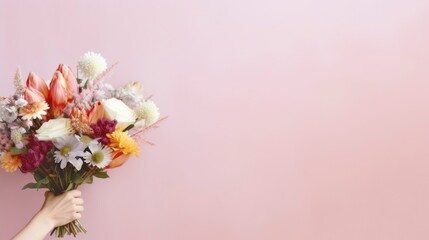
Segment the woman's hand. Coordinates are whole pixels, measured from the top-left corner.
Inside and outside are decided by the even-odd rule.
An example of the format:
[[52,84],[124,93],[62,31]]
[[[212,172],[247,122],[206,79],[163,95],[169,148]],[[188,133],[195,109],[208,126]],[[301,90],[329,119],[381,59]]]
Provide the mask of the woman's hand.
[[81,218],[81,214],[84,209],[83,204],[83,200],[81,197],[81,192],[77,190],[72,190],[74,191],[67,192],[61,195],[57,196],[50,192],[45,192],[45,201],[42,208],[38,214],[46,218],[49,222],[52,228],[64,225],[68,223]]
[[26,240],[30,239],[35,240],[41,240],[55,227],[61,226],[73,221],[81,218],[81,214],[84,209],[83,206],[83,200],[81,197],[81,192],[77,190],[74,190],[55,197],[54,194],[50,192],[45,192],[45,200],[41,209],[31,220],[12,240]]

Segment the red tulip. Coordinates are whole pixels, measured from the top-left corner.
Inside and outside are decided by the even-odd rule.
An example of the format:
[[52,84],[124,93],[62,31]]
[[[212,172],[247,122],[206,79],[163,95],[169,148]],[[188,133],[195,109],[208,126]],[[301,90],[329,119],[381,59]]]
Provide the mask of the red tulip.
[[126,155],[121,152],[113,152],[112,156],[112,160],[110,164],[105,168],[107,169],[116,168],[121,166],[130,158],[131,154],[128,154]]
[[77,93],[78,89],[77,79],[76,78],[73,73],[69,67],[63,64],[60,64],[58,67],[57,71],[58,71],[62,74],[64,78],[66,83],[66,87],[68,100],[70,103],[74,98],[74,94]]
[[65,107],[68,102],[68,97],[67,93],[66,82],[61,72],[57,71],[56,71],[50,84],[49,95],[49,103],[51,110],[52,115],[56,118],[57,117],[61,115],[62,111]]
[[48,87],[45,81],[34,73],[35,72],[30,72],[28,77],[27,80],[26,84],[28,88],[32,88],[35,90],[36,90],[41,93],[44,97],[46,100],[48,97]]

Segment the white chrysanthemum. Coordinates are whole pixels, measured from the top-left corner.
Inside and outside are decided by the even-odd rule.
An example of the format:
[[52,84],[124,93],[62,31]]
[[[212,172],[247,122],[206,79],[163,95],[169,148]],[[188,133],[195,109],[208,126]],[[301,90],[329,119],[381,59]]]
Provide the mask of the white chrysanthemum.
[[136,115],[139,120],[140,120],[144,119],[147,126],[151,125],[157,121],[158,121],[160,117],[160,113],[158,108],[153,101],[149,100],[148,100],[134,109]]
[[101,169],[102,169],[108,166],[112,160],[112,151],[110,148],[106,147],[99,143],[100,144],[94,145],[89,145],[88,147],[90,151],[85,153],[85,162],[92,166],[95,166]]
[[64,169],[68,163],[72,164],[79,172],[83,164],[83,160],[76,158],[84,156],[85,145],[81,142],[74,136],[70,136],[67,138],[58,138],[53,141],[54,145],[58,149],[55,153],[55,162],[60,164],[61,169]]
[[84,77],[92,79],[93,78],[100,74],[107,69],[107,63],[105,59],[101,54],[92,52],[86,52],[81,58],[78,63],[78,68],[80,72]]

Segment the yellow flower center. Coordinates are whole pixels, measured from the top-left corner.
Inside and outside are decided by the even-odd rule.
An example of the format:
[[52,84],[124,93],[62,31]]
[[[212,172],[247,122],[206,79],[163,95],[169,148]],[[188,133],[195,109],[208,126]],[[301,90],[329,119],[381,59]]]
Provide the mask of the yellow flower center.
[[97,164],[101,163],[104,159],[104,154],[100,151],[98,151],[92,154],[92,161]]
[[62,156],[67,157],[68,157],[70,152],[72,151],[72,147],[70,146],[64,146],[61,150],[61,152],[60,150]]

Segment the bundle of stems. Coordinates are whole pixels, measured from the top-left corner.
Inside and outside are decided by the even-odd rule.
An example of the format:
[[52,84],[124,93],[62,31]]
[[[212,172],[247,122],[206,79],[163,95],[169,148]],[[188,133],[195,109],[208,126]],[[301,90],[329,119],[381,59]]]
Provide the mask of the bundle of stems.
[[[47,188],[55,195],[60,195],[64,193],[78,188],[82,183],[91,183],[93,176],[99,169],[87,166],[78,171],[72,166],[68,166],[62,170],[58,165],[53,163],[53,159],[48,157],[48,160],[44,163],[33,173],[36,181],[36,185],[39,184],[38,188]],[[76,237],[78,233],[86,233],[87,231],[83,225],[77,220],[75,220],[65,225],[54,228],[50,235],[54,235],[59,238],[63,238],[67,235],[72,235]]]

